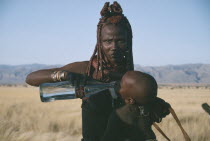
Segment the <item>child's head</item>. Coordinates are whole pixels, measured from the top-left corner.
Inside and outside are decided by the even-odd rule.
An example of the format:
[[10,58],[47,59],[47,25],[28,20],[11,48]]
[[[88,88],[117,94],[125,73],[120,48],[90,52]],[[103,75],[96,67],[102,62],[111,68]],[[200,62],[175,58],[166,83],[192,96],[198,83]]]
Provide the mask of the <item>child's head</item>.
[[140,104],[145,104],[153,100],[157,95],[157,83],[155,79],[150,75],[139,71],[129,71],[125,73],[126,74],[122,77],[121,84],[121,88],[119,91],[120,94],[127,104],[135,104],[133,103]]

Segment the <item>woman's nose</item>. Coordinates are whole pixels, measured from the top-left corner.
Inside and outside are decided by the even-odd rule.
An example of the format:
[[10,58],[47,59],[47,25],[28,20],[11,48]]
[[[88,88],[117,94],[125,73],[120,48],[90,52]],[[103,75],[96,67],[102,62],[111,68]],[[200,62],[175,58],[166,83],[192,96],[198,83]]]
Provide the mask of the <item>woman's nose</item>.
[[111,51],[112,50],[116,50],[118,47],[117,42],[114,41],[112,45]]

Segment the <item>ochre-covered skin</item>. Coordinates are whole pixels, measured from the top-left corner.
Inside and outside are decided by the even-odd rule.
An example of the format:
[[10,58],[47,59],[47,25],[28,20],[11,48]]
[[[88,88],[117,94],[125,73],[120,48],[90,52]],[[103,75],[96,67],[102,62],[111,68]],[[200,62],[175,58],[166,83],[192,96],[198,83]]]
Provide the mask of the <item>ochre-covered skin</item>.
[[106,57],[111,64],[113,64],[113,66],[114,68],[125,64],[121,64],[124,62],[123,52],[127,50],[128,45],[127,44],[127,31],[120,26],[115,25],[111,24],[106,24],[102,29],[101,37],[101,41],[102,49]]
[[51,79],[51,75],[54,71],[65,70],[65,71],[77,73],[84,74],[86,73],[86,70],[88,65],[88,61],[83,61],[85,62],[79,62],[71,63],[60,68],[47,69],[41,70],[36,71],[29,74],[26,79],[26,83],[28,83],[30,85],[35,86],[39,86],[41,83],[54,82],[52,78]]
[[[126,71],[133,70],[134,68],[133,60],[132,47],[132,31],[131,26],[127,18],[123,15],[123,11],[120,5],[116,2],[110,5],[107,1],[101,11],[101,16],[102,16],[99,21],[97,27],[97,41],[95,49],[92,56],[91,56],[87,71],[88,76],[89,75],[90,77],[94,70],[96,70],[96,77],[101,80],[108,82],[113,78],[106,74],[107,70],[115,73],[116,72],[120,73],[119,72],[124,74]],[[96,64],[97,68],[93,69],[92,62],[95,61],[97,65]],[[104,39],[108,37],[108,39]],[[109,43],[108,45],[105,43]]]

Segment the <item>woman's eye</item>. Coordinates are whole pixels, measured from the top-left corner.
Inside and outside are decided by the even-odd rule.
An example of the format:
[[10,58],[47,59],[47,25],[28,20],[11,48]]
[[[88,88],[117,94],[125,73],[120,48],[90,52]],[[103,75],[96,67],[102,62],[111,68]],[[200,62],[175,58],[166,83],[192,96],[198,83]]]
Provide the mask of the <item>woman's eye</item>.
[[125,40],[120,40],[117,42],[121,43],[125,43]]

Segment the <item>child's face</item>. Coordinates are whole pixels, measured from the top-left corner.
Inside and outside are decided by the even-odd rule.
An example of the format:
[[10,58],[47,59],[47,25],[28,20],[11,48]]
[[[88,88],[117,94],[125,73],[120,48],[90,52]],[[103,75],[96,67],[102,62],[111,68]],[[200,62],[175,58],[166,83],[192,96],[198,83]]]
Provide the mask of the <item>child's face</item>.
[[120,87],[121,87],[119,91],[119,93],[123,99],[124,99],[126,104],[130,103],[129,102],[128,97],[129,99],[129,93],[128,95],[129,88],[127,84],[127,80],[128,81],[124,76],[121,80]]

